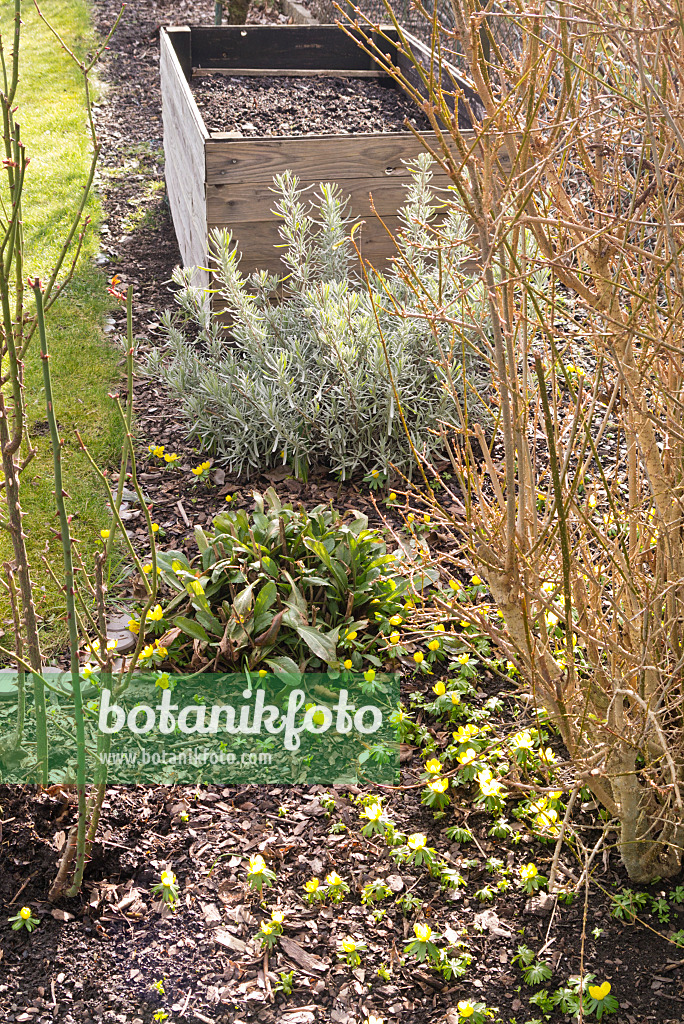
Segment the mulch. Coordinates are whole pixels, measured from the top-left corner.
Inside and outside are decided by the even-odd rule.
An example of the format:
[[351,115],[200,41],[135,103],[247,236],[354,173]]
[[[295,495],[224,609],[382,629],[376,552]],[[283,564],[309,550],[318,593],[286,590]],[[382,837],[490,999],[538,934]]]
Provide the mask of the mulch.
[[[284,1024],[360,1024],[370,1012],[398,1024],[452,1022],[459,998],[480,998],[511,1023],[540,1017],[510,960],[520,940],[537,949],[546,941],[556,986],[578,970],[584,899],[544,916],[515,886],[493,904],[479,904],[473,893],[489,879],[484,860],[493,854],[509,864],[532,860],[547,873],[552,852],[523,831],[522,848],[489,836],[490,818],[459,793],[447,817],[439,822],[419,803],[421,759],[409,747],[403,758],[403,788],[388,794],[387,807],[400,829],[422,833],[467,879],[466,889],[441,891],[424,872],[392,863],[383,844],[360,836],[356,786],[334,788],[335,808],[329,820],[318,787],[203,787],[198,789],[111,787],[81,896],[52,907],[45,901],[66,833],[74,817],[74,795],[60,789],[0,788],[0,1020],[9,1024],[149,1024],[161,1010],[173,1024],[239,1024],[254,1020]],[[127,8],[102,70],[107,93],[96,114],[104,153],[99,182],[106,216],[99,259],[107,273],[134,287],[136,328],[141,352],[154,343],[161,312],[173,303],[170,274],[179,257],[163,189],[163,158],[157,61],[159,25],[213,22],[213,2],[142,0]],[[212,488],[190,487],[188,470],[202,455],[185,440],[184,424],[157,384],[136,378],[135,400],[142,484],[165,534],[163,546],[192,548],[187,522],[206,525],[231,493],[237,506],[250,507],[252,490],[274,485],[281,495],[308,505],[332,500],[340,507],[357,507],[380,519],[360,483],[341,488],[322,472],[303,484],[278,471],[245,482],[215,475]],[[615,1024],[675,1024],[684,1017],[683,955],[657,933],[682,928],[681,912],[653,932],[624,925],[610,916],[606,897],[592,888],[587,909],[586,968],[611,981],[621,1006]],[[474,961],[465,978],[446,982],[411,959],[399,965],[404,942],[421,917],[439,931],[465,929]],[[284,941],[266,959],[250,942],[265,911],[244,882],[244,856],[260,851],[277,874],[276,884],[264,893],[264,904],[286,908]],[[342,905],[313,910],[302,900],[302,882],[335,868],[352,889]],[[393,898],[378,905],[387,912],[378,920],[359,898],[363,883],[384,877],[398,896],[409,892],[423,902],[419,912],[404,914]],[[477,705],[501,691],[505,721],[522,728],[524,718],[507,685],[486,671],[478,680]],[[162,912],[149,889],[167,866],[178,875],[181,899],[175,915]],[[337,961],[338,938],[350,932],[368,942],[361,967],[353,970]],[[32,936],[12,931],[6,919],[24,905],[30,905],[42,923]],[[180,473],[164,472],[146,450],[152,441],[182,455]],[[629,885],[614,852],[596,869],[602,886]],[[444,827],[468,822],[478,849],[449,841]],[[109,26],[118,12],[118,0],[94,0],[98,28]],[[475,916],[492,906],[506,935],[477,930]],[[449,740],[444,727],[424,719],[438,753]],[[276,991],[281,972],[294,971],[294,990],[288,999]],[[123,333],[123,310],[116,309],[108,326],[112,336]],[[587,830],[601,826],[590,809],[577,815]],[[283,17],[261,6],[249,20]],[[127,525],[135,535],[139,513],[131,505]],[[389,983],[376,975],[382,963],[392,970]],[[428,689],[432,680],[419,679],[404,688]],[[334,822],[346,828],[331,834]]]
[[310,136],[325,134],[340,135],[408,131],[407,121],[417,130],[430,130],[430,124],[409,99],[397,91],[390,81],[386,84],[371,80],[321,76],[310,79],[298,77],[247,77],[199,76],[192,79],[192,91],[208,131],[237,132],[246,137],[267,135]]

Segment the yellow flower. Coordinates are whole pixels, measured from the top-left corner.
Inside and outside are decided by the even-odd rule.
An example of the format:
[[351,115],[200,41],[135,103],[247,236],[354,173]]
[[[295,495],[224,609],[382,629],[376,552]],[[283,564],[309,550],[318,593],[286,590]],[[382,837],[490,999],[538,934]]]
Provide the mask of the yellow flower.
[[157,533],[160,529],[160,525],[156,523],[152,523],[151,525],[151,529],[153,533]]
[[465,629],[470,627],[471,623],[467,620],[460,620],[459,625],[463,628]]
[[261,932],[266,935],[270,935],[273,931],[273,927],[272,923],[266,922],[261,922]]
[[258,854],[250,855],[247,873],[250,875],[258,875],[263,873],[266,869],[266,865],[262,856]]
[[604,1000],[611,990],[611,985],[608,981],[604,981],[600,986],[594,985],[588,986],[588,990],[591,997],[598,1001]]
[[456,705],[460,704],[460,695],[456,692],[452,692],[451,695],[452,705]]
[[357,631],[353,630],[346,635],[345,640],[348,641],[352,641],[356,639],[358,634],[357,635]]
[[433,687],[433,691],[437,696],[441,696],[445,694],[446,690],[445,685],[443,681],[438,681]]
[[444,793],[449,785],[449,780],[446,778],[442,778],[440,779],[436,779],[428,784],[428,788],[437,793]]
[[232,502],[233,498],[233,495],[229,494],[227,494],[225,498],[225,501],[228,502]]
[[458,592],[461,588],[462,590],[462,585],[460,581],[456,579],[449,579],[449,585],[454,592]]
[[414,926],[414,933],[419,942],[423,942],[425,943],[429,942],[433,931],[429,925],[422,923],[416,923]]
[[153,455],[159,458],[164,457],[164,445],[153,445],[149,446],[148,450],[152,452]]
[[428,643],[428,649],[433,652],[439,650],[440,646],[440,642],[437,638]]
[[191,468],[192,475],[199,476],[203,473],[203,468],[201,465],[196,467]]
[[421,664],[424,660],[424,656],[422,652],[416,652],[413,657],[416,664]]
[[176,882],[176,877],[172,870],[166,870],[161,873],[161,883],[163,887],[168,888],[175,886]]
[[593,493],[589,495],[588,504],[591,509],[596,508],[598,501],[597,496]]
[[468,748],[457,756],[458,763],[464,766],[471,764],[477,759],[478,753],[474,748]]
[[268,673],[266,669],[260,669],[258,672],[259,677],[262,678],[266,677]]
[[470,659],[469,653],[463,652],[457,656],[457,660],[459,664],[463,665],[467,665]]
[[440,762],[437,758],[432,758],[426,762],[425,767],[426,771],[432,774],[439,774],[442,770],[442,766]]
[[325,715],[323,711],[319,709],[315,711],[312,717],[312,723],[319,726],[325,724]]
[[428,524],[431,522],[431,518],[430,514],[426,513],[423,515],[423,519],[424,523]]
[[160,621],[163,617],[163,611],[161,605],[157,604],[153,609],[148,612],[150,620],[155,621]]
[[101,538],[105,540],[109,538],[110,534],[110,530],[106,529],[101,529],[100,534]]
[[304,888],[307,893],[314,893],[318,889],[320,884],[319,879],[313,878],[304,883]]
[[138,634],[140,625],[139,621],[131,617],[128,622],[127,627],[129,631],[135,634]]
[[376,469],[375,469],[371,471],[371,475],[373,478],[377,478],[379,475],[379,471]]
[[159,641],[155,641],[156,653],[159,657],[164,658],[168,655],[168,651],[166,647],[161,645]]
[[474,1012],[474,1007],[470,1001],[463,1000],[458,1002],[457,1006],[460,1016],[464,1018],[468,1018],[472,1016]]
[[376,675],[375,670],[371,669],[364,672],[364,679],[370,683],[374,681]]
[[533,862],[521,866],[519,870],[520,877],[525,881],[535,878],[538,874],[536,866]]
[[281,924],[284,919],[284,911],[276,910],[272,912],[271,918],[273,922],[277,924]]
[[376,802],[367,806],[360,812],[360,816],[365,818],[369,821],[379,821],[383,812],[382,805]]
[[356,948],[356,943],[351,937],[347,937],[341,941],[341,946],[342,950],[346,953],[351,953],[355,952]]
[[93,668],[87,663],[82,670],[82,674],[85,679],[91,678],[93,674]]
[[[144,574],[149,575],[153,570],[152,564],[147,564],[142,566]],[[157,575],[161,575],[161,568],[157,565]]]
[[351,670],[353,663],[351,659],[346,659],[343,663],[344,668],[347,670]]
[[533,750],[533,741],[530,732],[526,730],[514,735],[509,742],[510,749],[515,750],[525,749],[529,750]]
[[400,635],[398,631],[394,631],[389,635],[389,640],[392,645],[397,645],[400,640]]
[[179,455],[174,453],[172,454],[166,454],[163,456],[165,461],[169,464],[172,464],[179,460]]
[[202,470],[206,470],[210,468],[211,466],[211,461],[206,461],[200,464],[200,469]]
[[445,632],[445,627],[443,623],[437,623],[433,625],[433,632],[438,632],[442,633]]
[[486,769],[478,773],[477,778],[481,791],[485,797],[495,797],[500,795],[502,788],[502,784],[494,779],[492,773],[489,769]]
[[336,871],[331,871],[325,878],[326,883],[331,887],[335,887],[339,886],[343,883],[343,879],[338,875]]
[[20,911],[19,916],[24,920],[29,920],[32,915],[31,909],[27,907],[22,907]]
[[407,517],[407,521],[410,525],[411,524],[413,523],[415,518],[414,514],[410,513],[409,513]]
[[473,585],[478,586],[482,585],[482,581],[480,577],[476,575],[472,576],[471,581]]
[[155,686],[163,690],[168,689],[170,684],[170,680],[169,673],[164,673],[159,674],[155,681]]
[[397,615],[393,615],[389,620],[389,624],[395,627],[401,625],[403,620],[401,616]]
[[395,492],[390,492],[388,499],[390,501],[396,501],[397,497],[397,496]]
[[407,842],[408,848],[414,851],[425,848],[427,841],[425,834],[413,834],[408,837]]

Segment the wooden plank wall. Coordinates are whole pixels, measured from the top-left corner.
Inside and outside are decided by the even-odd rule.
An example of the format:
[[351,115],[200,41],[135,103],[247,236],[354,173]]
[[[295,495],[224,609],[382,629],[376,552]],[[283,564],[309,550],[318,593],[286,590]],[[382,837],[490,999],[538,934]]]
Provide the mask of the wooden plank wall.
[[[160,32],[160,70],[165,161],[165,175],[167,191],[174,227],[184,266],[206,266],[207,246],[206,195],[205,184],[205,144],[208,134],[191,92],[172,41],[174,36],[178,37],[179,47],[187,47],[187,35],[192,30],[180,28]],[[203,286],[209,285],[209,273],[199,270],[194,283]]]

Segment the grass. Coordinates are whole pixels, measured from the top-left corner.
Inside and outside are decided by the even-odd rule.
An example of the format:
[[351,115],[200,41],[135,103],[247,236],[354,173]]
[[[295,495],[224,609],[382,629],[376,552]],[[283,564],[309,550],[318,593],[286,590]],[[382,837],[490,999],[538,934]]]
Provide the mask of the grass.
[[[78,446],[74,431],[78,428],[99,464],[114,463],[123,438],[109,394],[119,375],[120,352],[104,337],[104,319],[113,306],[104,275],[92,264],[99,245],[100,206],[96,197],[90,197],[87,211],[92,221],[75,279],[48,314],[48,329],[56,413],[65,444],[63,449],[65,478],[75,535],[80,539],[83,556],[91,554],[108,519],[103,493]],[[92,149],[87,127],[82,75],[37,15],[32,3],[24,2],[18,115],[30,162],[24,196],[25,261],[27,274],[45,277],[53,266],[87,177]],[[46,550],[58,576],[61,568],[61,544],[49,528],[56,526],[52,473],[52,452],[47,431],[40,361],[35,339],[26,364],[26,397],[30,431],[38,454],[22,476],[22,499],[38,612],[41,617],[46,652],[61,645],[66,634],[62,597],[50,579],[41,557]],[[71,48],[80,56],[92,49],[95,37],[84,0],[46,0],[41,9]],[[13,6],[5,3],[0,12],[0,28],[9,48]],[[11,556],[11,550],[7,537],[0,537],[0,562]],[[6,621],[10,613],[6,602],[0,606],[0,616]]]

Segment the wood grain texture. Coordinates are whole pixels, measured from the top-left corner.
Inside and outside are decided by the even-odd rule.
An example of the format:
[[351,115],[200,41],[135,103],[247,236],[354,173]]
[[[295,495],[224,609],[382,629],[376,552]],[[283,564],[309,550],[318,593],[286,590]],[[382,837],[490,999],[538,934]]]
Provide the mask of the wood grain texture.
[[[272,219],[276,196],[272,181],[244,184],[208,185],[206,190],[207,200],[207,221],[213,225],[230,226],[234,224]],[[343,194],[351,199],[348,209],[355,216],[372,216],[370,194],[372,194],[375,210],[381,215],[394,215],[406,200],[406,192],[409,181],[408,177],[368,179],[360,176],[355,178],[337,180]],[[300,182],[304,192],[304,199],[316,204],[316,196],[319,192],[319,180]],[[433,182],[437,196],[448,196],[447,187],[450,180],[443,174],[435,175]]]
[[[193,78],[224,76],[222,77],[289,77],[302,78],[331,77],[331,70],[291,68],[282,69],[262,68],[197,68],[193,69]],[[392,84],[392,79],[383,71],[379,69],[361,70],[337,69],[333,77],[356,79],[383,79]]]
[[[207,184],[270,182],[275,174],[289,169],[303,180],[332,181],[359,177],[361,173],[368,178],[409,177],[404,161],[411,160],[425,151],[424,145],[410,132],[356,135],[328,135],[293,137],[277,136],[258,138],[222,138],[214,133],[206,143]],[[438,145],[435,134],[426,132],[423,136],[428,144]]]
[[[160,41],[160,72],[162,91],[162,115],[164,132],[165,178],[174,227],[184,265],[189,266],[206,264],[207,243],[205,179],[205,142],[207,134],[168,34],[162,31]],[[208,280],[208,274],[199,272],[197,276],[198,283]]]

